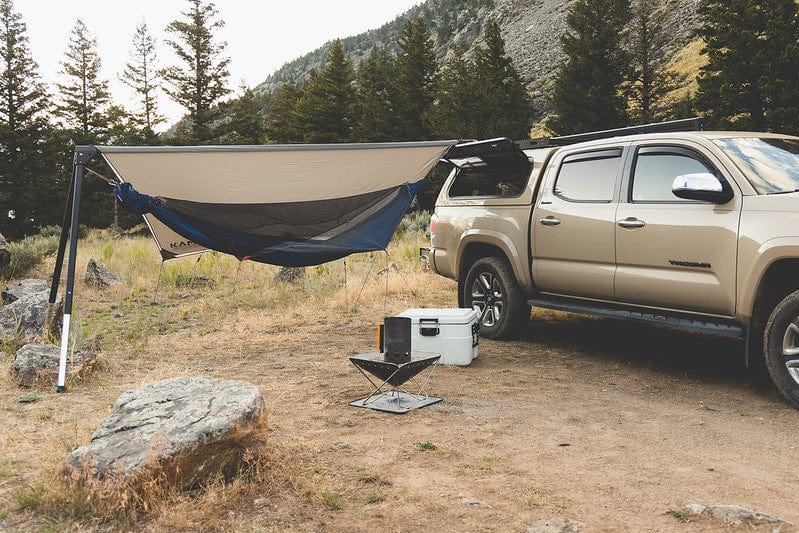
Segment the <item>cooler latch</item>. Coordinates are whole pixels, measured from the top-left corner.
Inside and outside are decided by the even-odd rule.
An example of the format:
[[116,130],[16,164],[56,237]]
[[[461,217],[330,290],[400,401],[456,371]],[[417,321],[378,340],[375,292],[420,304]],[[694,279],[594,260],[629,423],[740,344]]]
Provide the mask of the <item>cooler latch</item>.
[[478,346],[479,342],[479,323],[475,323],[471,325],[472,342],[472,346]]
[[419,318],[419,332],[421,336],[437,336],[440,332],[438,318]]

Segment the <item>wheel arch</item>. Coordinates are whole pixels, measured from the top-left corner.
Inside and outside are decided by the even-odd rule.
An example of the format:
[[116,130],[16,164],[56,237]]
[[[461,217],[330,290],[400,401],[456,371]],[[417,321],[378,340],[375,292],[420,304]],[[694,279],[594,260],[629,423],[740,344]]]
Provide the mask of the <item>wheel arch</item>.
[[799,258],[783,258],[771,262],[764,270],[757,284],[757,289],[750,298],[746,308],[750,310],[752,322],[763,325],[771,312],[782,299],[799,288]]
[[524,288],[529,287],[532,282],[528,273],[524,267],[527,261],[527,255],[518,249],[514,241],[504,234],[499,232],[482,230],[473,230],[464,233],[461,241],[457,267],[458,279],[460,280],[474,262],[481,257],[497,257],[504,258],[510,266],[519,285]]

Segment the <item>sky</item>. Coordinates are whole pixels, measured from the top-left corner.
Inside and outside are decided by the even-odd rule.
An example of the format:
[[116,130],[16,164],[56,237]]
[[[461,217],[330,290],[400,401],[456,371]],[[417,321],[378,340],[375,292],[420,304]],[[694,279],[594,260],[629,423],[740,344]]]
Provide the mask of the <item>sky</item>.
[[[241,82],[252,88],[285,63],[317,48],[330,40],[355,35],[380,26],[418,4],[421,0],[214,0],[215,5],[226,26],[217,32],[217,41],[227,41],[227,55],[231,58],[229,87],[238,93]],[[162,41],[168,36],[163,29],[190,7],[188,0],[13,0],[14,9],[21,14],[26,25],[31,53],[38,65],[41,77],[54,91],[54,84],[61,80],[61,66],[76,19],[81,18],[96,41],[102,64],[101,76],[108,81],[114,102],[131,108],[136,106],[132,91],[118,79],[130,57],[135,29],[144,19],[151,34],[159,42],[158,61],[161,66],[178,64],[172,52]],[[185,110],[161,94],[159,98],[159,109],[171,122],[181,117]]]

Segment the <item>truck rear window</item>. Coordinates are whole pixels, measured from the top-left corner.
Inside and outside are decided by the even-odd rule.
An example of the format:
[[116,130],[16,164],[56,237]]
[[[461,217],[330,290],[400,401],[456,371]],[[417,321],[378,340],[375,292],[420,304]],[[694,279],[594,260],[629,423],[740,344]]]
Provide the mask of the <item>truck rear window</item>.
[[560,167],[554,190],[555,194],[567,200],[581,202],[610,202],[613,198],[615,186],[621,162],[622,149],[611,149],[598,151],[573,154],[566,157]]
[[529,169],[523,172],[519,171],[518,167],[491,164],[471,167],[467,166],[459,169],[448,192],[449,196],[453,198],[464,197],[480,197],[484,196],[499,197],[513,197],[521,195],[525,188],[529,175]]

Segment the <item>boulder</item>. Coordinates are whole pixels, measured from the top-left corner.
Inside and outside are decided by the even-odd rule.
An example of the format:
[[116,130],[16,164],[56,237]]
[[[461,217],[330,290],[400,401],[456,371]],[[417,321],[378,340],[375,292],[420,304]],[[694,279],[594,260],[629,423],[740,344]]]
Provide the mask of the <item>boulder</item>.
[[87,267],[86,274],[84,280],[87,285],[103,288],[114,285],[121,285],[122,281],[118,276],[94,258],[90,258]]
[[227,480],[241,469],[254,446],[260,445],[264,440],[266,416],[263,397],[256,387],[246,382],[198,376],[172,378],[148,384],[136,390],[124,392],[116,401],[111,412],[92,436],[90,443],[71,452],[64,460],[64,472],[74,479],[87,479],[119,482],[125,486],[132,487],[148,479],[159,479],[181,489],[195,488],[208,478],[222,474]]
[[[28,344],[19,349],[16,353],[11,369],[12,376],[19,386],[26,387],[31,387],[37,384],[46,384],[51,385],[56,382],[60,355],[59,346],[39,344]],[[67,368],[69,375],[83,377],[93,368],[96,358],[94,354],[80,351],[75,351],[69,356]]]
[[60,296],[54,307],[48,305],[50,284],[45,280],[29,279],[7,286],[2,293],[3,302],[8,302],[0,308],[0,337],[4,340],[17,340],[24,344],[34,342],[42,338],[43,328],[48,324],[48,333],[57,333],[63,311],[63,303]]

